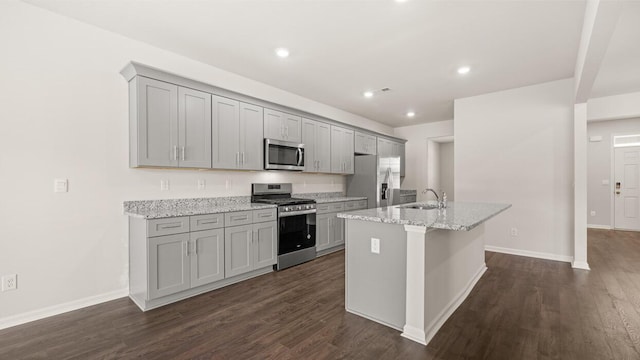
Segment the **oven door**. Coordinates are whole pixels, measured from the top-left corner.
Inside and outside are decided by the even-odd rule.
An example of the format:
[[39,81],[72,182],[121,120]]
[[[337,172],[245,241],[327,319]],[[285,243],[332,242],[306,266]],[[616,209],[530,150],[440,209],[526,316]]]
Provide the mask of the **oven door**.
[[265,139],[264,160],[264,168],[270,170],[287,170],[300,171],[304,170],[304,144],[301,144],[270,139]]
[[316,213],[305,214],[281,217],[278,220],[279,224],[278,245],[278,255],[281,255],[307,248],[315,247],[316,242],[315,238],[316,228]]

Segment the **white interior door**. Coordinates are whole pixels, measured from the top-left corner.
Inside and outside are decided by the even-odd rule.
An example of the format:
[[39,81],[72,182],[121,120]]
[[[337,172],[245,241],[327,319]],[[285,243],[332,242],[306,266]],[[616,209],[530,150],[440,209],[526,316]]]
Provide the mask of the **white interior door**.
[[615,228],[620,229],[640,231],[640,146],[631,146],[629,147],[621,147],[615,148],[615,170],[614,190]]

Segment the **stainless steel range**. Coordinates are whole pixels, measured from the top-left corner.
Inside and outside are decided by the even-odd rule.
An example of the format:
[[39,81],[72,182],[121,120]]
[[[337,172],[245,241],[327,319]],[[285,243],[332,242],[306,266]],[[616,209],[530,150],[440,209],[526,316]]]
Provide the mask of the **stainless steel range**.
[[252,184],[252,191],[251,202],[258,203],[266,203],[278,205],[278,260],[274,268],[280,270],[314,259],[316,255],[316,241],[315,237],[316,229],[316,205],[314,200],[295,198],[291,198],[292,187],[291,183],[275,183],[273,184]]

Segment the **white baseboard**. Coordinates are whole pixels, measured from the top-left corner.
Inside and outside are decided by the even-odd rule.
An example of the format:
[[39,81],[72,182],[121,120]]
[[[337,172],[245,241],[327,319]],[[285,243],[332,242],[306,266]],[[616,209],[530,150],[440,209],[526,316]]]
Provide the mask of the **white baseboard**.
[[595,229],[599,229],[610,230],[612,229],[612,227],[608,225],[603,225],[591,224],[587,224],[587,228]]
[[572,263],[572,267],[576,269],[589,270],[591,269],[586,261],[573,261]]
[[56,315],[94,305],[128,296],[128,288],[126,288],[106,293],[77,300],[23,313],[3,318],[0,318],[0,330]]
[[[451,301],[435,318],[430,324],[426,326],[424,334],[425,334],[424,342],[418,341],[419,342],[425,344],[425,345],[429,343],[446,321],[461,304],[465,300],[482,276],[487,270],[485,263],[483,265],[458,295],[454,297]],[[416,341],[410,334],[403,334],[403,336]]]
[[532,251],[500,247],[485,245],[485,251],[489,251],[514,255],[530,257],[543,259],[550,260],[566,262],[573,263],[573,256],[568,256],[548,253],[536,252]]

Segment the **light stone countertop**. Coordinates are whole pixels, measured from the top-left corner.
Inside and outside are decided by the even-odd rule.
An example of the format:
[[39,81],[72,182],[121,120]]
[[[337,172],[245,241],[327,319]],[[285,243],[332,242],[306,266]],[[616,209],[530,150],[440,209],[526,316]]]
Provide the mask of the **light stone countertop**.
[[327,203],[340,202],[362,200],[366,200],[368,197],[349,197],[345,196],[342,192],[323,192],[321,193],[305,193],[293,194],[292,197],[311,199],[315,200],[317,204]]
[[150,219],[209,214],[232,212],[239,211],[256,210],[268,208],[274,208],[277,206],[269,204],[250,203],[250,196],[238,196],[234,197],[199,198],[179,199],[155,200],[129,201],[123,202],[124,210],[124,214],[134,217]]
[[346,213],[337,213],[338,218],[394,224],[407,225],[424,226],[429,228],[459,231],[468,231],[489,219],[511,207],[511,204],[480,203],[448,202],[446,209],[439,209],[423,210],[406,208],[407,206],[423,204],[427,204],[431,205],[438,204],[434,201],[418,203],[406,204],[394,206],[362,210],[353,211]]

